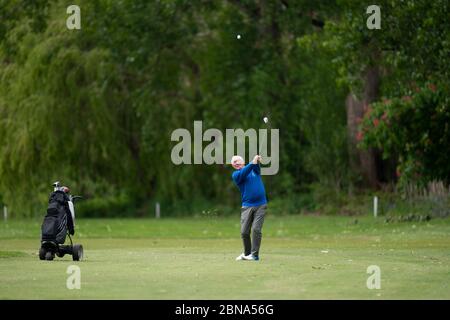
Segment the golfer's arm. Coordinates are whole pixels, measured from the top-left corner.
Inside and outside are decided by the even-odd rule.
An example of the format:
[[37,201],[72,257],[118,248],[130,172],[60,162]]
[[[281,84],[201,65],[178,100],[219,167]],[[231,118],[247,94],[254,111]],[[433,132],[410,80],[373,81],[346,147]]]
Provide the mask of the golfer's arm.
[[250,163],[240,170],[234,172],[233,174],[233,178],[236,183],[236,184],[240,184],[243,181],[256,165],[251,163]]
[[254,165],[253,169],[256,174],[259,175],[260,175],[261,171],[260,165],[259,164],[255,164],[257,165]]

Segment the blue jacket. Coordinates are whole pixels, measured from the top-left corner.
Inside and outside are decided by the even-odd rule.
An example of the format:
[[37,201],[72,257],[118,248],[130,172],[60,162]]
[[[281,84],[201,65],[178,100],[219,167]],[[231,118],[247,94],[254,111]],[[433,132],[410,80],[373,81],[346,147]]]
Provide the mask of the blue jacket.
[[241,193],[242,205],[244,207],[250,207],[263,205],[267,203],[266,195],[260,172],[261,172],[259,164],[254,164],[250,163],[242,168],[233,172],[232,177],[233,180],[238,187]]

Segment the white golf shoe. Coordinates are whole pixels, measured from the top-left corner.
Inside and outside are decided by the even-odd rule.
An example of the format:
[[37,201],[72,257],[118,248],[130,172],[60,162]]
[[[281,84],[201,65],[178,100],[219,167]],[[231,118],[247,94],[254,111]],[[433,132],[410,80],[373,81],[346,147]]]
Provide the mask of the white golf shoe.
[[251,254],[248,255],[243,257],[243,260],[252,261],[258,261],[259,259],[259,257]]
[[244,259],[245,255],[244,253],[243,253],[237,257],[236,260],[237,261],[246,260]]

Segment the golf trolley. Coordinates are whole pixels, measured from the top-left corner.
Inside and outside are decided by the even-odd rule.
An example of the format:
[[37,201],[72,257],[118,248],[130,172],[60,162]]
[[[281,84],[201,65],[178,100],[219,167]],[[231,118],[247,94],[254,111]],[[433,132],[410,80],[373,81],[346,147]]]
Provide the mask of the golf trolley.
[[[60,181],[53,183],[54,190],[50,196],[48,204],[47,213],[41,227],[42,234],[41,239],[41,247],[39,251],[39,256],[40,260],[53,260],[55,255],[61,258],[66,254],[71,255],[74,261],[80,261],[83,257],[83,246],[80,244],[74,244],[71,237],[75,232],[75,210],[74,205],[75,201],[83,197],[70,195],[69,188],[60,186]],[[64,245],[67,235],[70,240],[70,245]]]

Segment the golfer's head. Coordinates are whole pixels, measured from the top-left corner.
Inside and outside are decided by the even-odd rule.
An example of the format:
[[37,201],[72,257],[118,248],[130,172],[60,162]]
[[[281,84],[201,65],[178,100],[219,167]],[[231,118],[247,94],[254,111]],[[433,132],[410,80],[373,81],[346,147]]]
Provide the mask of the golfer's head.
[[243,166],[244,168],[244,159],[240,156],[234,155],[231,160],[231,164],[233,167],[233,168],[237,170],[242,168]]

